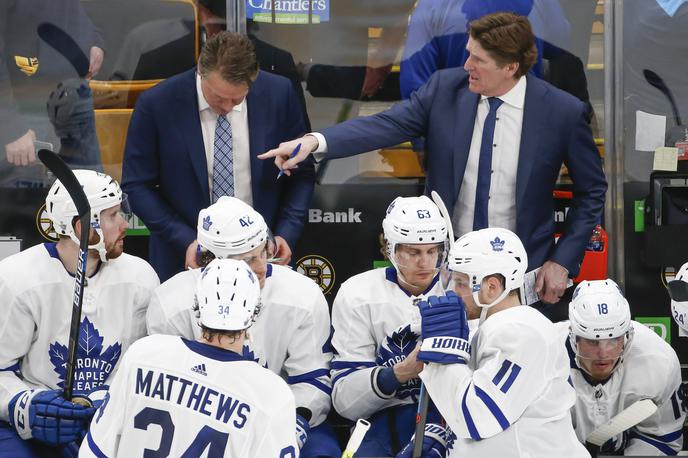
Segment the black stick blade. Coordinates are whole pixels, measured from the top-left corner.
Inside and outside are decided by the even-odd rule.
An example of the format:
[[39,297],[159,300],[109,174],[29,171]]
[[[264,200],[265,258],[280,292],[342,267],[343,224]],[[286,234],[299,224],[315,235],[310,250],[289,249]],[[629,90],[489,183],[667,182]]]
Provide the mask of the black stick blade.
[[38,151],[38,156],[41,161],[51,171],[67,190],[74,203],[80,218],[87,213],[90,217],[90,205],[81,185],[67,164],[55,153],[46,149],[42,149]]
[[62,29],[51,23],[44,22],[39,25],[37,31],[39,37],[53,48],[69,61],[76,70],[80,78],[84,77],[88,74],[89,68],[89,59],[73,38]]

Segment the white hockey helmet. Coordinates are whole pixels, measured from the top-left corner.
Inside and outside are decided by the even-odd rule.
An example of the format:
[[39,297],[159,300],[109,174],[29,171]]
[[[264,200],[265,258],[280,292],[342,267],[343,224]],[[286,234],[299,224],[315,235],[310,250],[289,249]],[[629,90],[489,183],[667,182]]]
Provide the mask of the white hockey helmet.
[[216,258],[225,258],[246,253],[257,247],[268,240],[269,236],[268,226],[262,216],[250,206],[237,198],[228,196],[221,196],[217,202],[200,211],[198,218],[197,235],[199,246],[213,253]]
[[[632,343],[634,331],[631,321],[631,314],[629,305],[617,284],[611,278],[606,280],[584,281],[579,284],[574,291],[572,299],[569,305],[569,318],[570,328],[569,339],[571,347],[576,355],[577,360],[582,357],[588,358],[579,351],[578,338],[597,341],[601,344],[607,342],[615,345],[616,339],[620,337],[624,338],[622,350],[619,356],[619,362]],[[584,369],[583,365],[579,362],[579,366]]]
[[443,244],[442,254],[438,258],[436,268],[441,267],[445,260],[448,244],[448,233],[446,223],[435,203],[426,196],[418,197],[397,197],[391,202],[386,211],[386,215],[382,223],[388,258],[398,272],[399,268],[395,253],[399,245],[406,244]]
[[[474,301],[480,307],[486,309],[502,301],[511,291],[522,287],[528,264],[528,258],[524,246],[516,234],[506,229],[500,228],[487,228],[467,233],[458,239],[451,248],[448,259],[448,266],[451,271],[463,273],[468,275]],[[498,274],[504,277],[504,292],[490,304],[482,304],[479,299],[479,294],[483,278]]]
[[[120,205],[123,212],[129,213],[126,195],[122,192],[118,183],[108,175],[90,170],[77,169],[73,171],[77,179],[82,186],[91,208],[91,226],[99,236],[99,241],[93,245],[89,245],[89,249],[96,249],[102,262],[107,261],[103,234],[100,224],[100,215],[103,210]],[[55,230],[58,234],[69,236],[75,243],[79,244],[79,240],[74,231],[73,220],[78,214],[76,207],[66,189],[59,180],[55,180],[46,197],[46,211],[53,224]]]
[[676,275],[674,280],[668,283],[667,287],[671,300],[671,309],[672,315],[679,329],[679,336],[688,336],[688,261],[679,270]]
[[231,259],[214,259],[203,270],[197,282],[196,298],[200,316],[199,323],[210,329],[236,331],[246,329],[252,324],[255,315],[260,306],[260,288],[258,279],[248,265],[243,261]]

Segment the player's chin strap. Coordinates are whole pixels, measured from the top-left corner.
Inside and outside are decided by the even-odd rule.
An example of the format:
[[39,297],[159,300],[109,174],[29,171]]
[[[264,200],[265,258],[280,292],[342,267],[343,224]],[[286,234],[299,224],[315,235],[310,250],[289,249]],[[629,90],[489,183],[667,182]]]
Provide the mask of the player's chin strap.
[[480,289],[472,293],[473,298],[477,306],[481,308],[481,312],[480,317],[479,326],[483,324],[483,323],[487,317],[487,315],[489,308],[497,304],[506,298],[509,293],[510,292],[505,289],[495,300],[488,304],[482,304],[479,299],[479,295]]
[[[104,238],[102,230],[97,222],[91,221],[92,228],[96,231],[99,239],[97,243],[89,246],[88,247],[89,250],[97,250],[99,255],[100,260],[103,262],[107,262],[107,252],[105,248]],[[78,246],[80,242],[73,230],[70,234],[70,237]]]

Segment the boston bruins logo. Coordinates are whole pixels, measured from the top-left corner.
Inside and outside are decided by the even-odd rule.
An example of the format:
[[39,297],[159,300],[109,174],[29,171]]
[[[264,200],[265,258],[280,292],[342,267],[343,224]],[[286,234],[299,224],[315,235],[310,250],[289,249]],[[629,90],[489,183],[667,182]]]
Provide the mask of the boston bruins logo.
[[298,260],[296,264],[296,271],[310,278],[318,284],[324,294],[328,293],[333,287],[335,280],[335,272],[332,263],[323,257],[318,255],[307,255]]
[[46,210],[45,203],[40,208],[36,215],[36,225],[39,232],[45,239],[55,242],[58,241],[58,235],[55,230],[52,222],[49,218]]

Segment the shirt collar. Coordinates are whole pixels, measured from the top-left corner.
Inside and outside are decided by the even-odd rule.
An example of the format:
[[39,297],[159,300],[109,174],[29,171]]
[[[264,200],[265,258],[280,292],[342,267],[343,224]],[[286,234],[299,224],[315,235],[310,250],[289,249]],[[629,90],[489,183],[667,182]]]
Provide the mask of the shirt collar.
[[[525,76],[521,76],[515,86],[503,95],[499,97],[503,102],[514,107],[522,110],[524,106],[527,81]],[[481,96],[481,102],[488,98],[487,96]]]
[[[204,96],[202,92],[201,85],[201,78],[200,74],[196,71],[196,87],[199,110],[199,113],[208,110],[212,111]],[[246,98],[239,104],[235,106],[232,111],[237,112],[241,112],[246,104]]]

